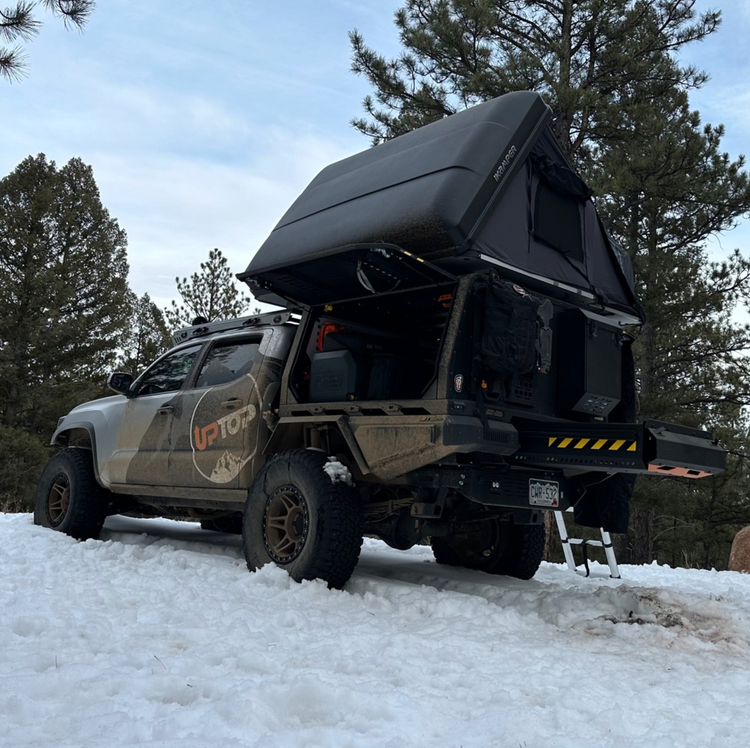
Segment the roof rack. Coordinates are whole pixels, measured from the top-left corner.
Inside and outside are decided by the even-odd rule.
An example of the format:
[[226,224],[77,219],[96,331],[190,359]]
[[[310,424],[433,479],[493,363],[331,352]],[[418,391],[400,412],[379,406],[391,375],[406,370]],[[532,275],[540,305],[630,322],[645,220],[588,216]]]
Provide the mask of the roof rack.
[[247,317],[203,323],[179,329],[172,333],[172,338],[175,345],[185,342],[189,340],[219,333],[271,325],[298,324],[301,317],[300,311],[285,309]]

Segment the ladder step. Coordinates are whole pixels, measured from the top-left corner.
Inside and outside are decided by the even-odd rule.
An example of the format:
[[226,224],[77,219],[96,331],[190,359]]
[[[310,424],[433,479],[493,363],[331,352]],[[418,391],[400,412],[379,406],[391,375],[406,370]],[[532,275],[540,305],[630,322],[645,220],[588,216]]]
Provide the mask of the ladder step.
[[[570,538],[567,533],[567,529],[562,511],[555,511],[554,513],[558,529],[562,543],[563,550],[568,568],[573,571],[577,571],[571,545],[580,545],[584,547],[584,559],[586,559],[585,552],[585,548],[589,546],[604,548],[610,571],[611,578],[620,579],[620,575],[612,542],[609,533],[602,528],[600,528],[601,541],[576,538]],[[587,577],[588,575],[588,564],[586,563]]]
[[602,541],[582,539],[580,538],[568,538],[567,542],[574,545],[586,545],[598,547],[612,547],[610,546],[606,546]]

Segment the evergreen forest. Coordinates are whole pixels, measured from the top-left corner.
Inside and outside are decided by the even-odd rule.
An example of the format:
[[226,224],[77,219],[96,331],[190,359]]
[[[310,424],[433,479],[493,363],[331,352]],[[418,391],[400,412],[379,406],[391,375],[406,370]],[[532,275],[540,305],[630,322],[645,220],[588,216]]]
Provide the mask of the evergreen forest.
[[[710,241],[734,227],[750,212],[750,182],[743,157],[731,157],[722,148],[723,126],[706,122],[690,105],[690,92],[709,83],[709,73],[681,61],[684,50],[721,30],[721,11],[696,12],[694,0],[405,0],[394,19],[401,52],[389,58],[367,44],[367,29],[350,31],[352,71],[372,89],[351,124],[374,145],[494,97],[516,90],[539,91],[554,112],[553,127],[566,157],[596,194],[596,206],[607,228],[632,258],[646,323],[634,329],[639,420],[653,418],[712,430],[730,452],[727,470],[716,478],[694,481],[676,478],[637,481],[629,534],[617,537],[618,559],[625,563],[665,563],[678,566],[725,569],[734,533],[750,524],[748,407],[750,403],[750,332],[746,308],[750,293],[750,261],[739,248],[719,256]],[[190,323],[195,316],[221,320],[248,312],[253,299],[239,292],[225,257],[215,248],[194,274],[174,279],[180,300],[162,311],[147,294],[137,295],[128,286],[127,234],[102,203],[91,166],[74,157],[61,166],[41,154],[29,156],[0,182],[0,349],[0,511],[30,511],[37,479],[50,453],[48,443],[58,418],[79,402],[108,394],[105,381],[112,370],[136,373],[170,346],[170,331]],[[0,75],[17,76],[19,59],[1,62]],[[75,4],[83,23],[91,3]]]

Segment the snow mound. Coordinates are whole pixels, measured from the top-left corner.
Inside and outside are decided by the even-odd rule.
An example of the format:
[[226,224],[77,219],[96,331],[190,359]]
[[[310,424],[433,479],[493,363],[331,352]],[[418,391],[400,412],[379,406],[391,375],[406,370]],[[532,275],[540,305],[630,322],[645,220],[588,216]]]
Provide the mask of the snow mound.
[[333,456],[330,456],[323,468],[323,469],[330,478],[332,483],[342,482],[349,486],[353,486],[353,481],[351,473],[348,468]]

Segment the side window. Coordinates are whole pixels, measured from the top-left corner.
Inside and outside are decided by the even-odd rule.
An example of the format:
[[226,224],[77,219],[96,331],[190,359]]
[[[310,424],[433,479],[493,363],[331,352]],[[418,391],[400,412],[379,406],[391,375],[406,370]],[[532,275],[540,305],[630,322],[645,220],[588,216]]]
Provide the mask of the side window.
[[179,390],[187,376],[201,347],[199,344],[173,353],[158,361],[145,372],[138,388],[138,395],[142,395],[174,391]]
[[249,341],[233,342],[216,345],[209,353],[199,372],[195,386],[198,388],[218,385],[230,382],[248,373],[251,369],[259,348],[260,339]]

